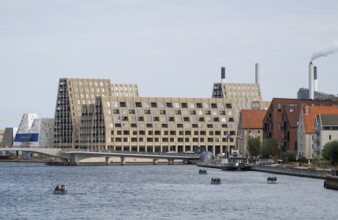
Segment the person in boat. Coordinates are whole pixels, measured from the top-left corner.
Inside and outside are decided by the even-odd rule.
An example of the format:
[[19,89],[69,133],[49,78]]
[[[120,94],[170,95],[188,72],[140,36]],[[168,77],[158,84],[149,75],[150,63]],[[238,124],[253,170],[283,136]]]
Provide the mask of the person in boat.
[[60,192],[60,189],[58,185],[56,186],[54,191],[58,192],[59,190]]
[[60,191],[65,192],[66,190],[66,186],[62,184],[61,187]]

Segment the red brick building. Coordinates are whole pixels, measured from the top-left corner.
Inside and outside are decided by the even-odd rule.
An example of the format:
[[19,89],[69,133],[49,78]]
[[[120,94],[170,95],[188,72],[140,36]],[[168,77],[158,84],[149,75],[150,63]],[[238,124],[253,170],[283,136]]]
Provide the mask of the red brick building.
[[334,100],[310,100],[292,99],[278,98],[274,98],[271,103],[269,107],[263,120],[263,136],[264,140],[273,138],[279,142],[279,149],[284,151],[291,150],[295,153],[297,152],[297,127],[300,114],[300,110],[302,105],[315,106],[338,106],[338,101]]

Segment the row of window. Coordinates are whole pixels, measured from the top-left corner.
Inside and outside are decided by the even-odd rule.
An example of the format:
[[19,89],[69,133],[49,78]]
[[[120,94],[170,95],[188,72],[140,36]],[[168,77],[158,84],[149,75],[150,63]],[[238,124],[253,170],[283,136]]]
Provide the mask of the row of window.
[[127,110],[126,108],[122,108],[120,109],[116,109],[108,110],[108,114],[119,114],[123,115],[132,114],[143,115],[143,113],[147,115],[151,114],[154,115],[159,115],[157,114],[164,115],[174,115],[172,114],[179,115],[189,115],[187,114],[194,115],[211,115],[215,116],[220,115],[227,115],[231,116],[232,114],[232,110],[212,110],[170,110],[172,109],[164,110],[160,110],[154,109],[148,110],[146,109],[144,110],[140,108],[132,109]]
[[120,138],[122,137],[118,137],[114,138],[111,138],[111,142],[129,142],[130,139],[130,142],[160,142],[161,139],[161,142],[181,142],[181,143],[185,142],[189,142],[191,141],[196,143],[201,142],[232,142],[235,140],[232,138],[209,138],[211,137],[207,138],[202,137],[200,138],[188,138],[190,137],[182,138],[172,138],[174,137],[169,138],[163,137],[164,138],[160,138],[154,137],[156,138],[149,137],[145,138],[141,137],[138,138],[134,137],[130,138],[126,137]]
[[127,121],[134,122],[138,121],[139,122],[145,121],[148,122],[156,121],[167,122],[167,121],[172,122],[176,121],[177,122],[191,122],[189,121],[196,122],[220,122],[224,123],[228,121],[229,122],[233,122],[234,120],[233,118],[219,117],[198,117],[194,116],[186,117],[178,116],[174,117],[160,116],[161,117],[141,116],[138,117],[134,116],[121,116],[117,115],[119,116],[113,116],[112,119],[115,122]]
[[122,107],[127,107],[132,108],[137,107],[150,108],[158,108],[156,107],[163,108],[208,108],[206,109],[213,108],[220,108],[222,109],[227,108],[231,109],[232,108],[230,103],[225,104],[221,103],[205,103],[207,102],[201,103],[197,103],[189,102],[191,103],[180,102],[182,103],[177,102],[171,103],[173,102],[158,102],[160,103],[154,102],[136,102],[132,101],[126,102],[121,102],[113,101],[111,102],[107,102],[107,106],[109,107],[111,106],[115,108]]
[[216,135],[225,135],[225,136],[229,134],[231,135],[235,135],[235,131],[229,131],[231,132],[225,131],[219,131],[221,130],[215,131],[200,131],[196,130],[192,131],[188,130],[182,131],[184,130],[176,131],[174,130],[170,131],[166,130],[161,132],[160,130],[147,130],[149,131],[141,130],[136,130],[132,131],[126,130],[111,130],[111,134],[112,136],[117,135],[147,135],[177,135],[181,136],[186,135],[190,136],[193,135],[207,135],[211,136]]
[[221,124],[217,123],[211,124],[200,123],[196,124],[184,123],[183,124],[179,123],[178,124],[172,123],[167,124],[165,123],[161,124],[156,122],[152,123],[146,123],[146,124],[142,122],[134,123],[128,124],[130,123],[124,122],[126,123],[110,123],[110,127],[113,128],[123,128],[128,129],[129,127],[132,128],[137,128],[141,129],[146,128],[156,128],[154,129],[167,128],[173,129],[180,128],[188,129],[192,128],[205,129],[205,128],[212,129],[219,129],[220,127],[233,129],[234,128],[234,124],[233,123],[225,124]]

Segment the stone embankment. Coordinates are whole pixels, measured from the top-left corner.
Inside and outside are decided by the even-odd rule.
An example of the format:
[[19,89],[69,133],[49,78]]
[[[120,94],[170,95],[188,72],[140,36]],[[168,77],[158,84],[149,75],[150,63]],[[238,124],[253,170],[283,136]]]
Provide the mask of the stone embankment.
[[273,173],[278,174],[288,175],[304,177],[315,178],[321,179],[325,179],[326,176],[331,176],[331,170],[325,169],[313,169],[303,168],[281,165],[277,166],[265,165],[259,165],[252,167],[252,169],[250,170],[256,171]]
[[[319,169],[303,167],[297,167],[285,165],[255,165],[249,170],[255,171],[272,173],[279,174],[296,176],[313,178],[324,179],[328,176],[332,176],[332,174],[331,169]],[[206,161],[197,163],[197,166],[202,167],[221,169],[221,161],[219,160],[209,160],[211,161]]]

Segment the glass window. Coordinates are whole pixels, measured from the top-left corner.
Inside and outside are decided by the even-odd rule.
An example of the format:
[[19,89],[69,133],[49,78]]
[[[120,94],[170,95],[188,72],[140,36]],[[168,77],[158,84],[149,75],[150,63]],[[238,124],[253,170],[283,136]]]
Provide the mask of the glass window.
[[164,102],[160,102],[159,105],[160,108],[165,108],[165,103]]
[[189,103],[189,108],[195,108],[195,104],[193,103]]
[[137,108],[136,110],[136,114],[141,115],[142,115],[142,109],[141,108]]
[[152,116],[153,115],[157,115],[158,113],[157,109],[151,109]]
[[134,108],[135,106],[133,101],[130,101],[129,104],[129,108]]
[[203,107],[206,108],[210,108],[209,103],[203,103]]
[[180,104],[175,102],[174,104],[174,108],[180,108]]
[[127,109],[125,108],[121,108],[121,114],[127,114]]

